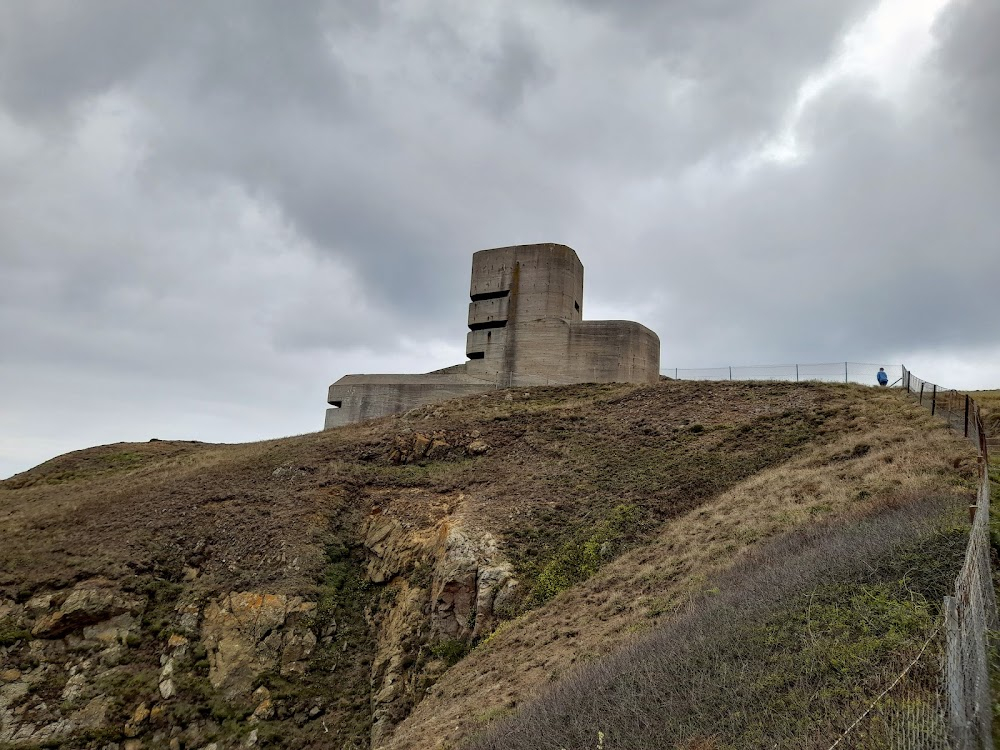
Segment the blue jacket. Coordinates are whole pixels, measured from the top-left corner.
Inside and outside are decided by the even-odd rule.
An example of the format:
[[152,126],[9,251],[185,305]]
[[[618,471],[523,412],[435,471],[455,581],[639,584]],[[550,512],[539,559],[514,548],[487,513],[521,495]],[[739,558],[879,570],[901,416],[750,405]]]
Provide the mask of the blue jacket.
[[877,374],[877,379],[880,384],[886,384],[888,381],[888,375],[884,370],[880,370]]

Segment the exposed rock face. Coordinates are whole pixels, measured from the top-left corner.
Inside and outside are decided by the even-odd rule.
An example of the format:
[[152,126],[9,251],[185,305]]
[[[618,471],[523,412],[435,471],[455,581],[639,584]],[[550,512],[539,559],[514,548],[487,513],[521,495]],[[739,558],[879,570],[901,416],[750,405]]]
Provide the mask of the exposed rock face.
[[508,595],[516,586],[511,566],[500,557],[495,537],[486,532],[473,536],[456,526],[442,526],[433,581],[432,635],[468,640],[490,632],[495,625],[494,607],[497,597]]
[[[317,604],[300,597],[257,591],[237,591],[206,601],[183,597],[155,615],[160,634],[152,644],[143,628],[147,600],[105,579],[91,579],[66,590],[41,593],[23,604],[1,601],[4,622],[24,637],[13,645],[0,647],[0,744],[27,745],[59,742],[83,732],[115,729],[126,746],[145,747],[157,736],[158,747],[175,738],[185,746],[200,747],[211,730],[197,720],[187,727],[172,726],[164,718],[178,701],[192,701],[192,679],[205,681],[224,700],[244,711],[246,738],[259,723],[287,717],[280,701],[256,680],[265,671],[292,679],[305,673],[316,650],[318,635],[329,641],[337,622],[316,623]],[[473,642],[496,625],[496,604],[517,587],[510,566],[501,558],[495,539],[488,533],[463,526],[461,514],[445,513],[420,521],[390,516],[376,508],[364,526],[365,578],[380,588],[366,615],[375,645],[371,671],[372,748],[381,746],[440,676]],[[133,648],[146,649],[144,659],[160,659],[140,668]],[[128,683],[135,696],[122,706],[120,690]],[[434,438],[418,449],[433,450]],[[4,658],[17,650],[17,661]],[[195,676],[196,661],[204,671]]]
[[455,451],[462,452],[470,457],[486,454],[492,448],[481,438],[478,430],[467,434],[449,434],[440,430],[432,433],[410,432],[397,435],[387,457],[393,464],[404,464],[416,462],[425,459],[440,459]]
[[[0,607],[3,622],[18,628],[25,638],[0,648],[0,744],[25,745],[55,743],[75,732],[99,729],[105,726],[112,699],[98,690],[97,683],[115,670],[126,649],[126,641],[138,628],[138,618],[145,606],[143,598],[122,591],[113,583],[104,579],[90,579],[67,591],[49,592],[35,596],[22,606],[6,600]],[[11,666],[13,655],[26,651],[28,658],[20,660],[21,668]]]
[[455,519],[444,520],[432,527],[407,528],[397,519],[374,514],[369,520],[364,542],[369,553],[368,576],[373,582],[386,584],[383,605],[370,618],[377,631],[376,652],[372,668],[372,747],[380,747],[391,731],[448,666],[444,653],[459,653],[475,639],[495,626],[495,604],[498,596],[509,595],[517,585],[510,566],[500,557],[495,539],[489,533],[464,530]]
[[[146,599],[124,591],[108,580],[92,579],[65,591],[45,592],[20,605],[2,601],[4,621],[22,626],[25,639],[18,648],[27,649],[35,666],[28,671],[0,661],[0,742],[21,745],[55,742],[83,731],[99,730],[115,723],[127,743],[142,743],[163,724],[164,708],[179,700],[194,661],[191,649],[197,646],[207,666],[208,683],[226,700],[246,707],[248,726],[274,718],[276,706],[266,687],[254,690],[256,677],[270,670],[286,678],[305,673],[318,642],[313,622],[317,605],[300,597],[252,591],[233,592],[207,602],[181,601],[169,612],[170,625],[159,644],[159,664],[140,700],[114,710],[119,719],[110,718],[116,696],[101,691],[131,677],[119,664],[139,634]],[[379,604],[368,609],[368,620],[375,633],[375,656],[371,667],[372,747],[378,747],[466,646],[495,625],[495,602],[516,587],[509,565],[501,559],[493,536],[461,527],[460,519],[449,517],[430,525],[409,523],[375,512],[366,523],[364,545],[368,554],[367,579],[383,586]],[[46,683],[57,687],[59,707],[32,697]],[[195,724],[183,736],[195,739],[202,733]]]
[[413,462],[424,458],[431,459],[441,458],[451,451],[453,447],[447,435],[442,432],[427,434],[418,432],[397,436],[394,446],[389,455],[389,459],[396,464]]
[[[141,627],[146,600],[103,579],[91,579],[69,590],[41,593],[22,605],[1,601],[6,641],[0,648],[0,746],[72,745],[81,732],[109,732],[124,737],[123,744],[108,747],[201,747],[213,724],[196,717],[188,726],[165,723],[165,708],[193,696],[181,692],[196,679],[206,680],[226,700],[252,711],[247,725],[273,717],[274,707],[265,688],[252,695],[253,679],[267,669],[289,678],[304,673],[316,643],[311,620],[317,605],[301,598],[261,592],[234,592],[203,605],[195,601],[184,601],[158,615],[163,640],[151,644]],[[150,655],[128,654],[133,648],[146,649],[151,645],[159,655],[159,667],[143,663]],[[206,665],[202,678],[193,674],[198,658]],[[142,698],[123,707],[123,695],[136,694]],[[23,638],[11,642],[11,633],[23,633]]]
[[[103,579],[94,579],[80,584],[72,590],[58,609],[52,612],[46,611],[52,602],[52,595],[29,601],[29,609],[46,610],[32,628],[32,635],[46,639],[58,638],[72,631],[100,623],[104,628],[100,631],[102,640],[113,640],[115,635],[123,628],[127,631],[130,620],[119,618],[115,624],[105,622],[114,617],[141,609],[143,603],[140,599],[124,595],[110,582]],[[96,636],[98,632],[92,629],[91,635]],[[91,637],[85,632],[83,637]]]
[[316,604],[297,597],[249,592],[232,592],[221,600],[210,602],[205,609],[202,627],[202,641],[208,652],[211,684],[230,698],[250,695],[253,679],[265,670],[279,668],[282,676],[305,672],[308,658],[316,644],[316,639],[305,618],[316,610]]

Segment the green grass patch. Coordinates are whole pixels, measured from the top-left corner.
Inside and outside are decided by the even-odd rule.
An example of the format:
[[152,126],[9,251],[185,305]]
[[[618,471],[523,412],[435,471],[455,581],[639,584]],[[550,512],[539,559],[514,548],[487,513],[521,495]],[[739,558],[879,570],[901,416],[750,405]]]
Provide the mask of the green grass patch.
[[448,639],[432,645],[429,650],[433,656],[442,660],[450,667],[456,664],[470,651],[471,646],[469,642],[459,639]]
[[542,567],[531,586],[531,598],[535,604],[541,604],[567,588],[588,578],[598,571],[603,563],[612,558],[623,544],[634,535],[640,524],[643,513],[634,505],[619,505],[590,532],[580,532],[578,538],[564,543],[557,554]]
[[20,626],[11,618],[6,618],[0,621],[0,647],[10,646],[19,641],[26,639],[30,637],[30,631]]

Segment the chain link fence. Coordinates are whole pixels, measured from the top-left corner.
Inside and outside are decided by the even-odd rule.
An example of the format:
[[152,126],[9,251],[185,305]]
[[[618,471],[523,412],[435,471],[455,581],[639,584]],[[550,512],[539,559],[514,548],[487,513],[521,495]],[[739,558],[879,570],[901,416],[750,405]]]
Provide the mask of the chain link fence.
[[877,374],[880,368],[884,368],[889,377],[889,384],[897,386],[901,384],[904,368],[900,365],[850,362],[801,364],[734,366],[707,368],[669,368],[661,371],[661,375],[678,380],[731,380],[750,381],[754,380],[848,382],[877,385]]
[[890,750],[993,750],[992,730],[994,707],[991,695],[991,653],[999,621],[991,566],[989,457],[987,437],[977,403],[969,395],[922,380],[902,367],[902,387],[923,406],[973,442],[979,450],[979,480],[976,503],[969,508],[972,525],[963,565],[955,581],[954,594],[944,597],[943,617],[917,657],[847,729],[830,748],[886,748]]
[[979,407],[971,396],[918,378],[904,368],[903,375],[904,388],[934,414],[946,420],[952,428],[969,438],[978,448],[980,459],[980,476],[976,503],[970,510],[973,519],[969,542],[963,566],[956,580],[954,595],[945,597],[944,605],[945,653],[945,685],[948,702],[950,731],[954,747],[960,750],[976,750],[994,747],[992,736],[993,708],[990,685],[990,650],[993,633],[998,628],[998,614],[991,567],[989,449]]
[[977,446],[984,461],[987,459],[987,449],[986,436],[978,408],[973,398],[967,394],[951,389],[947,389],[919,378],[903,367],[902,386],[933,414],[946,420],[952,428],[966,436]]
[[884,677],[886,688],[845,730],[830,746],[830,750],[949,750],[954,749],[951,738],[947,700],[942,689],[942,654],[945,648],[943,631],[940,622],[931,633],[915,657],[897,674],[889,674]]

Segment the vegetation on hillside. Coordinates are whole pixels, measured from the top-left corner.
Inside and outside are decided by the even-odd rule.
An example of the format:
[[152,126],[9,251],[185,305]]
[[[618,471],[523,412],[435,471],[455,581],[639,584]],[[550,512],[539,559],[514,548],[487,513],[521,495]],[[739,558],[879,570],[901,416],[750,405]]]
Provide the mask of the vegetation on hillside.
[[976,401],[980,408],[983,421],[988,436],[995,438],[1000,437],[1000,390],[992,390],[988,391],[975,391],[970,394]]
[[[826,749],[919,654],[925,654],[907,684],[920,686],[885,700],[934,705],[939,698],[934,667],[940,655],[941,639],[935,637],[942,597],[950,588],[965,552],[967,525],[949,502],[920,501],[871,511],[866,517],[824,523],[780,537],[720,577],[715,586],[668,624],[610,658],[574,671],[545,695],[467,746],[471,750],[500,750],[504,748],[693,748],[717,750],[753,747]],[[860,730],[865,748],[893,747],[884,725],[867,723]]]
[[[977,480],[974,448],[898,392],[831,386],[831,391],[846,401],[791,458],[763,470],[672,518],[619,557],[604,564],[593,576],[557,595],[550,604],[527,613],[507,625],[453,668],[397,730],[390,748],[418,748],[436,725],[446,733],[437,746],[451,748],[497,719],[515,712],[540,687],[560,680],[578,666],[604,658],[629,637],[670,621],[698,593],[713,588],[711,578],[747,554],[755,554],[764,540],[829,519],[864,514],[894,503],[905,504],[936,496],[954,508],[964,508],[972,498]],[[755,405],[735,396],[742,385],[712,384],[701,391],[731,398],[734,410],[747,412]],[[804,392],[824,392],[827,387],[766,384],[790,400]],[[824,409],[822,399],[805,410]],[[575,555],[571,559],[587,561],[586,555]],[[581,535],[581,551],[589,538]]]
[[[961,508],[975,480],[975,458],[968,446],[898,394],[851,385],[665,382],[655,386],[593,385],[502,391],[415,410],[405,415],[312,435],[234,446],[165,441],[109,446],[68,454],[0,483],[0,666],[13,687],[0,687],[0,712],[9,711],[19,725],[54,730],[41,741],[52,747],[95,748],[139,736],[149,747],[219,743],[220,750],[253,739],[262,747],[363,747],[377,730],[388,748],[450,746],[520,706],[533,691],[610,652],[634,635],[670,622],[725,569],[779,534],[846,516],[867,517],[879,509],[932,497]],[[493,609],[490,630],[463,620],[455,632],[437,629],[439,586],[463,581],[444,578],[443,540],[457,530],[456,544],[476,540],[510,568],[513,583]],[[845,571],[841,586],[865,585],[882,624],[897,623],[900,654],[908,648],[928,613],[907,608],[890,578],[853,581]],[[803,613],[791,588],[760,613],[760,631],[733,634],[735,640],[793,639]],[[836,617],[840,601],[864,603],[835,587],[813,596],[818,611]],[[889,658],[884,633],[873,647],[873,670]]]

